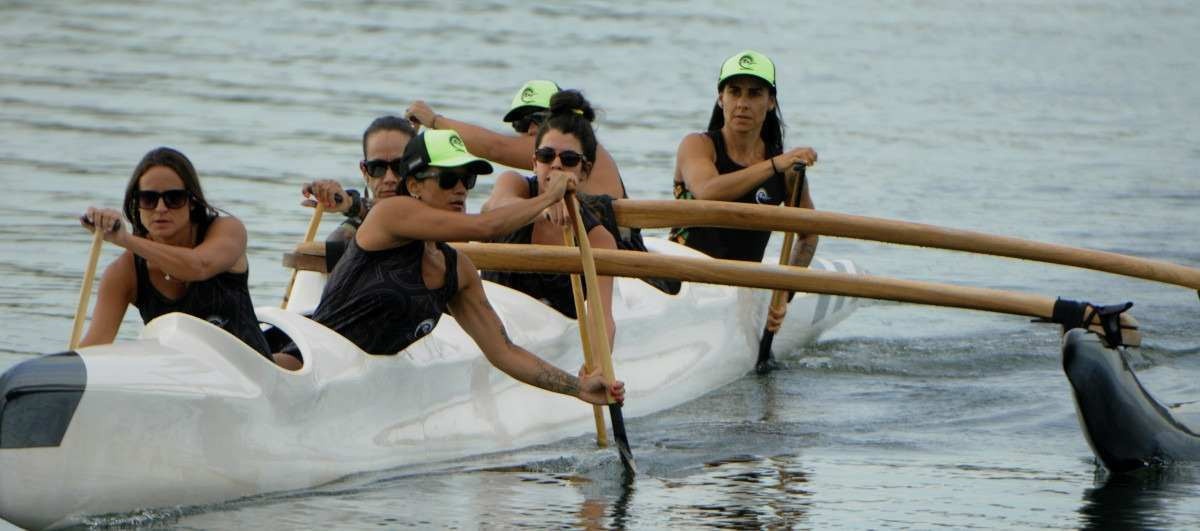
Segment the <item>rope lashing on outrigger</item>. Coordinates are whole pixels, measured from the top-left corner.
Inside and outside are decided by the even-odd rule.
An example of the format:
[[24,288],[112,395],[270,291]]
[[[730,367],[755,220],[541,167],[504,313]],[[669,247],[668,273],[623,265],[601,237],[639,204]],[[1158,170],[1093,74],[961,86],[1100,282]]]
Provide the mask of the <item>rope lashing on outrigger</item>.
[[[1110,348],[1114,348],[1126,345],[1122,337],[1122,329],[1137,330],[1137,326],[1121,326],[1120,315],[1134,306],[1133,302],[1102,306],[1089,303],[1085,301],[1076,301],[1059,298],[1054,302],[1053,315],[1049,321],[1062,325],[1064,332],[1077,328],[1088,328],[1094,319],[1099,318],[1099,323],[1104,332],[1102,337]],[[1034,322],[1048,322],[1045,320],[1037,320]]]

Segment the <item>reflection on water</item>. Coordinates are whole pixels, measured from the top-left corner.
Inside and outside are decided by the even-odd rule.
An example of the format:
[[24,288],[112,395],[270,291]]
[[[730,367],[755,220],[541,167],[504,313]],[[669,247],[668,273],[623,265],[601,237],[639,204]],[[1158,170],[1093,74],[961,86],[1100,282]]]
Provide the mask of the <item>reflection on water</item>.
[[1170,528],[1177,524],[1175,519],[1170,516],[1166,506],[1184,496],[1200,496],[1200,468],[1195,464],[1177,464],[1171,467],[1146,469],[1133,474],[1110,476],[1102,470],[1097,470],[1096,479],[1098,486],[1085,490],[1083,498],[1084,502],[1079,510],[1081,526],[1088,529],[1137,529]]

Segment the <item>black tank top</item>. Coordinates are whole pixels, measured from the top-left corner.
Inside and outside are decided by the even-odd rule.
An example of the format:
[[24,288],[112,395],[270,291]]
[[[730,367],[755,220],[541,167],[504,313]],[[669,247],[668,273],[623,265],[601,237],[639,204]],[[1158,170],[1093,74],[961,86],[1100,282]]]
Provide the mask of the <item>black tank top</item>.
[[[577,318],[569,274],[553,273],[485,271],[481,274],[483,279],[513,288],[543,302],[571,319]],[[532,240],[533,224],[531,223],[508,235],[493,241],[500,243],[530,244]],[[590,231],[594,226],[603,225],[591,210],[585,206],[585,196],[580,195],[580,212],[586,229]],[[536,176],[529,176],[525,178],[529,186],[530,197],[535,197],[539,191]]]
[[346,251],[330,275],[312,319],[342,335],[369,354],[395,355],[433,330],[450,301],[458,292],[457,252],[442,241],[435,244],[444,255],[446,271],[443,285],[435,290],[427,288],[422,277],[422,258],[426,242],[414,241],[400,247],[376,251],[367,251],[360,248],[355,240],[351,239]]
[[[701,227],[682,227],[671,229],[671,239],[715,258],[740,260],[757,262],[762,260],[771,232],[747,230]],[[782,173],[777,173],[765,181],[761,185],[735,200],[741,203],[779,205],[786,199],[786,188],[785,179]],[[728,156],[723,136],[719,130],[704,132],[713,143],[716,156],[715,165],[719,175],[740,171],[746,167],[735,162]],[[682,181],[676,181],[674,185],[674,195],[676,199],[695,199]],[[772,153],[768,146],[765,156],[769,158],[780,154],[782,152]]]
[[[150,280],[148,266],[145,259],[134,254],[137,288],[135,304],[144,323],[164,314],[174,312],[182,312],[205,320],[229,332],[263,355],[269,354],[268,344],[260,328],[248,290],[248,271],[240,273],[224,272],[206,280],[189,282],[180,298],[173,300],[164,295],[155,288]],[[197,243],[202,242],[211,223],[211,219],[199,225]]]

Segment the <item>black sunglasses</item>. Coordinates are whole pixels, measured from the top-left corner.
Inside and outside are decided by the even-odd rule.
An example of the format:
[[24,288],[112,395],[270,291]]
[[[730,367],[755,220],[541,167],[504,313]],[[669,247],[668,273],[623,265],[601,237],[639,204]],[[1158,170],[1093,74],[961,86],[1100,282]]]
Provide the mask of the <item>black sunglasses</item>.
[[534,154],[537,161],[541,163],[548,164],[552,162],[557,157],[561,160],[563,167],[571,168],[576,166],[586,159],[582,154],[571,150],[565,150],[557,153],[553,148],[547,147],[543,147],[536,150]]
[[140,190],[135,193],[138,205],[142,209],[151,210],[157,208],[160,197],[168,209],[177,209],[186,205],[191,196],[190,192],[185,189],[172,189],[163,191]]
[[548,115],[548,111],[540,111],[536,112],[530,113],[512,122],[512,126],[515,131],[519,133],[527,133],[531,125],[535,123],[541,123]]
[[471,189],[476,185],[477,175],[469,172],[461,172],[440,170],[436,173],[429,171],[413,176],[418,180],[423,180],[437,177],[439,187],[446,190],[452,189],[461,181],[467,190]]
[[389,166],[398,178],[404,175],[403,157],[390,160],[375,159],[359,161],[361,167],[371,178],[381,178],[385,176]]

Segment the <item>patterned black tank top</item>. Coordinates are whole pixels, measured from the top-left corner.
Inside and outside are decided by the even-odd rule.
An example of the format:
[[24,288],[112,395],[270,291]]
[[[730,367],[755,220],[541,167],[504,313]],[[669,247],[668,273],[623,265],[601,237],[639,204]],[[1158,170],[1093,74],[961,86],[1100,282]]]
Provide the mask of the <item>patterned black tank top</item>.
[[351,239],[345,252],[330,275],[312,319],[342,335],[369,354],[395,355],[433,330],[450,301],[458,292],[457,252],[442,241],[435,244],[444,255],[446,271],[443,285],[435,290],[427,288],[422,277],[422,258],[426,242],[414,241],[400,247],[376,251],[367,251],[360,248],[355,240]]
[[[701,227],[680,227],[671,230],[671,239],[715,258],[740,260],[757,262],[762,260],[771,232],[747,230]],[[760,185],[734,201],[742,203],[778,205],[786,200],[786,188],[785,179],[782,173],[777,173]],[[719,175],[740,171],[746,167],[735,162],[728,156],[723,137],[720,130],[705,132],[713,143],[716,155],[715,165]],[[682,181],[674,183],[674,195],[676,199],[695,199]],[[781,154],[767,152],[764,156],[769,157]]]
[[[483,279],[515,289],[543,302],[571,319],[577,318],[570,279],[570,275],[561,273],[514,272],[498,271],[485,271],[481,273]],[[530,244],[532,240],[533,224],[531,223],[508,235],[493,241],[500,243]],[[589,231],[597,225],[603,225],[598,217],[584,205],[587,201],[587,196],[580,195],[580,213],[583,218],[585,228]],[[526,180],[529,187],[529,197],[535,197],[538,193],[537,176],[527,176]]]
[[[137,291],[134,303],[138,310],[144,323],[166,313],[181,312],[203,319],[229,332],[260,353],[268,355],[269,347],[259,325],[248,290],[248,271],[240,273],[225,272],[203,281],[189,282],[181,298],[172,300],[157,290],[151,283],[148,266],[145,259],[135,254],[134,260],[137,282]],[[203,241],[211,220],[198,227],[198,242]]]

